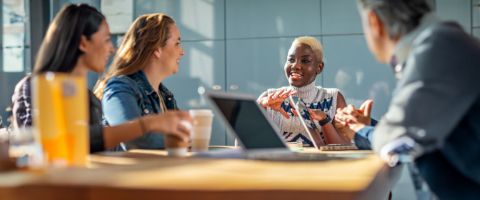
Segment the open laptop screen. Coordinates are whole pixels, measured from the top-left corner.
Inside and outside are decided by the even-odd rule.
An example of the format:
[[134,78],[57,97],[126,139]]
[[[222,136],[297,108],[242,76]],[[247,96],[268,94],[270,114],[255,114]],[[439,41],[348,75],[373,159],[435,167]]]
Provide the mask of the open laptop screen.
[[218,110],[223,116],[237,136],[240,141],[246,149],[259,149],[286,148],[286,145],[277,133],[272,125],[268,120],[263,112],[254,99],[233,98],[229,96],[215,95],[208,95],[218,109]]

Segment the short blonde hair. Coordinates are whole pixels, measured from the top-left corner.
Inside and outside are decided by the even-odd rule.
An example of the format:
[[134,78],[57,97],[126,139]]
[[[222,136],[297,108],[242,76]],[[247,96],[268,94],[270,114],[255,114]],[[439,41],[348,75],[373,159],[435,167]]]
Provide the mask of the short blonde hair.
[[298,37],[293,41],[291,46],[290,49],[294,48],[303,44],[309,46],[314,52],[317,57],[320,61],[323,61],[323,48],[321,44],[316,38],[309,36],[301,36],[303,37]]

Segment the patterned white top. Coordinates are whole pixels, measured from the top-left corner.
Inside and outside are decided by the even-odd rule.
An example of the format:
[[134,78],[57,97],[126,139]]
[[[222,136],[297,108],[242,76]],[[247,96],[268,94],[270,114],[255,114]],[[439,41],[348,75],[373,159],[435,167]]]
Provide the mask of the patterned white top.
[[[319,86],[315,86],[315,82],[313,82],[306,86],[298,88],[293,86],[288,86],[276,89],[269,89],[260,96],[267,95],[281,89],[292,88],[298,91],[296,95],[303,100],[308,108],[313,109],[319,109],[327,113],[332,119],[335,115],[337,104],[337,95],[339,90],[335,88],[323,88]],[[288,120],[280,113],[269,108],[266,109],[268,114],[278,126],[283,133],[283,135],[287,142],[302,142],[305,146],[309,146],[313,147],[313,144],[308,135],[308,134],[302,125],[298,117],[294,115],[291,109],[292,107],[289,102],[288,98],[283,102],[282,108],[291,116]],[[308,125],[310,121],[309,115],[302,114]],[[316,120],[315,123],[316,127],[321,127]]]

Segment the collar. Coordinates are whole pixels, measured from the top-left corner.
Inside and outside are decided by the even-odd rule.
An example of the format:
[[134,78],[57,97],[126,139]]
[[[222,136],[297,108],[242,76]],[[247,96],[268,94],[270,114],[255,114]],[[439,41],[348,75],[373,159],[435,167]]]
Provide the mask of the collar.
[[390,60],[390,64],[398,78],[410,53],[412,45],[417,37],[421,33],[433,24],[440,21],[436,15],[432,13],[427,13],[421,20],[419,25],[413,30],[407,34],[401,37],[399,41],[395,47],[393,56]]
[[[144,91],[147,95],[151,95],[155,93],[155,92],[149,82],[143,70],[141,70],[129,76],[137,83],[137,84],[140,89]],[[160,95],[168,98],[169,97],[173,97],[173,93],[165,87],[163,83],[162,82],[159,86],[159,92],[161,93]]]
[[304,98],[310,96],[311,93],[315,92],[316,87],[315,82],[314,80],[313,82],[307,85],[300,87],[290,86],[294,89],[293,90],[297,91],[297,95],[302,98]]
[[150,95],[154,93],[155,92],[148,81],[148,80],[143,70],[139,70],[138,72],[134,73],[131,75],[130,76],[137,84],[138,87],[148,95]]
[[173,93],[169,90],[165,86],[162,82],[159,87],[159,90],[162,96],[166,97],[167,99],[173,97]]

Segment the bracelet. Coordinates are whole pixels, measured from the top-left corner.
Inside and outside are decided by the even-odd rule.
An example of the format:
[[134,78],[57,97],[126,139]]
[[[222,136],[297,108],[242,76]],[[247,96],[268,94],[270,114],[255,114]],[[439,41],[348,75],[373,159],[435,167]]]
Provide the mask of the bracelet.
[[140,124],[141,134],[144,135],[145,135],[146,131],[146,128],[144,123],[141,117],[139,117],[138,120],[139,126]]
[[319,125],[322,126],[326,125],[327,123],[331,122],[331,119],[328,114],[327,114],[325,118],[322,120],[318,121]]

